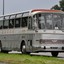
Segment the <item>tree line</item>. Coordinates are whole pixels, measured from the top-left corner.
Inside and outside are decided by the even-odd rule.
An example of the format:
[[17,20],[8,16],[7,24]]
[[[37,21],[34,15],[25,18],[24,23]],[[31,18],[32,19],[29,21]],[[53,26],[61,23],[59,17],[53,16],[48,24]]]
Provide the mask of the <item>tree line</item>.
[[60,10],[64,11],[64,0],[60,0],[59,3],[59,5],[57,4],[51,7],[53,8],[50,9],[56,10]]

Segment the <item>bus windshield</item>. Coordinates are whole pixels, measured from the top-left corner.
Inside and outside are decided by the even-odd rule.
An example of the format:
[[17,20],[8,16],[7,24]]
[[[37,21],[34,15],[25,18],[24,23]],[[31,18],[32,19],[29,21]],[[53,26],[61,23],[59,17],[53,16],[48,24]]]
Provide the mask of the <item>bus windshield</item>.
[[44,28],[49,29],[60,29],[58,30],[63,29],[64,29],[64,20],[63,16],[64,16],[63,14],[53,13],[41,13],[34,15],[34,19],[36,17],[35,21],[36,21],[37,24],[39,29],[46,29]]

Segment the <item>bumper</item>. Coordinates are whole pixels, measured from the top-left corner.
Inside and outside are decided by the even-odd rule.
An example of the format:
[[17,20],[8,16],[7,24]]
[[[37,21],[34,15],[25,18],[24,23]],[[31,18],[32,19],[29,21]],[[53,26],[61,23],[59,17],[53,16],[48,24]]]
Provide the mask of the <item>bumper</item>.
[[47,47],[43,46],[45,47],[33,47],[33,52],[52,52],[53,51],[64,52],[64,47]]

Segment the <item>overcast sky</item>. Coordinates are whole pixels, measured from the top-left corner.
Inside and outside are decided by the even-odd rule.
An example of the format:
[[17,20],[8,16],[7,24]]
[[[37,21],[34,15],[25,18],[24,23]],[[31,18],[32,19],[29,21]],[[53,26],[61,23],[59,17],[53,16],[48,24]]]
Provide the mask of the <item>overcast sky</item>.
[[[27,10],[40,8],[45,9],[49,9],[53,6],[59,3],[60,0],[4,0],[5,1],[5,14],[14,13],[15,12],[19,12]],[[3,3],[2,1],[4,1],[2,0],[0,0],[0,15],[2,15],[2,11],[3,7],[2,9],[3,5],[2,7]]]

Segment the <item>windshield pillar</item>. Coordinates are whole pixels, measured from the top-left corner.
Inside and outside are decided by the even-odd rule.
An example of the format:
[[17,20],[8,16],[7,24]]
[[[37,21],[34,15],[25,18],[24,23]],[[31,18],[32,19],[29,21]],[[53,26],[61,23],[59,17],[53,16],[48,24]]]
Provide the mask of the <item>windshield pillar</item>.
[[34,15],[33,20],[33,29],[37,31],[38,29],[38,23],[36,15]]

